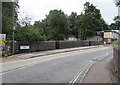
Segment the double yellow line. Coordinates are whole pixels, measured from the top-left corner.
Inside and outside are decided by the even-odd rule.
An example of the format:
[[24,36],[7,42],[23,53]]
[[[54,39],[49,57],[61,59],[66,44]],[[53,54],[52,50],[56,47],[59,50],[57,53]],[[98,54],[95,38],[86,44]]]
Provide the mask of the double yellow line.
[[81,69],[76,75],[70,82],[69,85],[74,85],[78,79],[87,68],[91,63],[89,63]]
[[72,80],[69,84],[70,85],[74,85],[74,84],[82,73],[83,71],[82,69],[81,71],[77,73],[77,74]]

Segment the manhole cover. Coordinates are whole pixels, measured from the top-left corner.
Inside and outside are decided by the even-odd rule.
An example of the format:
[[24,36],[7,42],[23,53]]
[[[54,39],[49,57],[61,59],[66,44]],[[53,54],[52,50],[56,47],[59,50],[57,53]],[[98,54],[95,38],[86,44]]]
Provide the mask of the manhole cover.
[[92,61],[96,61],[100,60],[95,58],[93,59],[92,60]]

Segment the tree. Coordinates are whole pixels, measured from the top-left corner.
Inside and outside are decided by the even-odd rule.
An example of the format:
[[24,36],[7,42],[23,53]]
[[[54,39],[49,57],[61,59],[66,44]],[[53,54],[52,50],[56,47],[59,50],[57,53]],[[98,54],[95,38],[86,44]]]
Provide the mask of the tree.
[[[110,28],[114,30],[120,30],[120,16],[115,16],[113,20],[115,21],[115,23],[111,23]],[[116,5],[116,6],[120,6],[120,0],[114,0]]]
[[44,21],[43,19],[41,23],[41,21],[37,21],[34,23],[34,27],[38,29],[38,31],[42,32],[41,33],[41,36],[44,36],[45,39],[43,40],[48,40],[48,28],[49,26],[47,22],[46,23],[46,19],[44,19]]
[[116,22],[114,23],[113,23],[110,25],[111,29],[116,30],[120,30],[120,16],[115,16],[113,20]]
[[30,17],[26,15],[25,17],[20,20],[19,21],[18,23],[23,27],[31,24],[31,19],[33,18],[30,18]]
[[87,1],[84,5],[84,14],[87,15],[91,15],[98,19],[102,18],[101,17],[100,10],[96,8],[93,4],[91,4],[88,2]]
[[84,5],[84,12],[81,14],[80,19],[80,23],[79,34],[79,38],[83,40],[84,40],[88,37],[90,37],[96,34],[96,31],[100,31],[103,30],[108,29],[108,25],[107,25],[102,17],[101,18],[100,10],[96,8],[93,4],[91,4],[88,2],[87,1]]
[[72,12],[70,16],[69,17],[70,27],[69,34],[71,35],[75,35],[77,38],[78,33],[76,32],[78,31],[76,26],[77,14],[76,12]]
[[34,26],[30,25],[26,25],[28,26],[25,26],[21,28],[22,27],[17,27],[15,31],[15,36],[16,34],[15,39],[15,40],[25,42],[38,41],[44,41],[45,39],[43,35],[42,37],[42,33],[39,31],[39,29]]
[[116,21],[114,22],[120,21],[120,16],[115,16],[113,20]]
[[120,5],[120,0],[114,0],[117,7],[118,6]]
[[18,9],[19,7],[18,2],[2,2],[2,32],[5,34],[7,34],[7,39],[10,38],[11,39],[12,38],[12,34],[13,28],[17,22],[18,18]]
[[109,27],[113,30],[117,30],[117,27],[116,23],[111,23]]
[[49,26],[48,25],[48,30],[47,31],[49,32],[48,37],[49,35],[49,40],[63,40],[66,36],[67,38],[69,27],[68,19],[62,10],[51,10],[47,16],[46,19],[46,21]]

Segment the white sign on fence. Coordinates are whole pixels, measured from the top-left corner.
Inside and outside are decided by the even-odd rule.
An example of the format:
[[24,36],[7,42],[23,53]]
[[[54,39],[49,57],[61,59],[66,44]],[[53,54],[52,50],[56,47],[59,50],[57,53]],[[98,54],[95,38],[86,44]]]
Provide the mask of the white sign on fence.
[[20,46],[20,49],[26,49],[26,50],[31,48],[29,47],[31,46]]

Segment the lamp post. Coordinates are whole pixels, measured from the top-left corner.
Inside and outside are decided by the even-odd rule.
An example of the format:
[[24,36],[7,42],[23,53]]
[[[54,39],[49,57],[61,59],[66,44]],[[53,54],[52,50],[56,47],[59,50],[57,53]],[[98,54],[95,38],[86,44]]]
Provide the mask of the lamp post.
[[12,44],[12,54],[14,55],[15,52],[14,47],[14,43],[15,31],[16,27],[15,16],[15,2],[18,0],[13,0],[13,31],[12,35],[13,33]]
[[97,32],[97,43],[99,47],[99,42],[100,32]]
[[13,38],[12,42],[13,40],[12,45],[12,53],[14,56],[14,36],[15,32],[14,34],[15,28],[14,26],[13,28]]
[[[120,5],[118,5],[118,16],[120,16]],[[120,39],[120,29],[119,31],[119,41]],[[118,29],[119,29],[119,28],[118,27]]]

